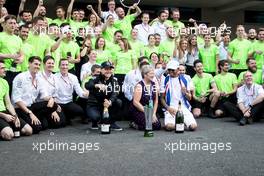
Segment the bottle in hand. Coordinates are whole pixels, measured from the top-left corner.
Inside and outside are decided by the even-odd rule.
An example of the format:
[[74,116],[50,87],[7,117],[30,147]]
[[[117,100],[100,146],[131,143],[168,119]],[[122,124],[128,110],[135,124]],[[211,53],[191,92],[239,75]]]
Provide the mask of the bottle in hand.
[[181,106],[181,101],[179,101],[178,111],[177,111],[175,119],[175,133],[183,133],[184,131],[184,117]]
[[101,128],[101,133],[104,134],[110,134],[111,130],[110,129],[110,119],[109,115],[108,108],[104,108],[102,121]]

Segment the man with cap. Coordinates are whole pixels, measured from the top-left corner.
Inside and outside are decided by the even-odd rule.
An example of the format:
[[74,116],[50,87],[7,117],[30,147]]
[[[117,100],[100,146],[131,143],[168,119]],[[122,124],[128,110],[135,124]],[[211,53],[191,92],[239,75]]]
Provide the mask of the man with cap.
[[89,82],[85,84],[85,87],[90,93],[87,103],[86,112],[89,117],[92,121],[92,129],[98,129],[98,122],[101,120],[103,112],[104,107],[109,109],[109,112],[111,124],[110,128],[113,130],[118,131],[122,131],[122,128],[117,125],[114,120],[114,116],[122,106],[122,103],[117,97],[119,93],[121,88],[119,87],[117,79],[113,76],[113,71],[114,67],[111,62],[107,61],[101,64],[101,74],[98,76],[94,78],[89,80]]
[[184,114],[184,123],[186,127],[187,130],[191,130],[192,131],[196,129],[197,128],[197,124],[192,113],[191,112],[191,107],[187,97],[191,96],[190,95],[190,84],[187,82],[185,77],[179,73],[179,63],[173,60],[169,62],[167,66],[168,74],[161,82],[161,88],[160,92],[162,97],[161,102],[164,108],[166,109],[164,122],[166,131],[167,130],[171,130],[175,129],[175,117],[178,110],[179,101],[181,102],[183,114]]

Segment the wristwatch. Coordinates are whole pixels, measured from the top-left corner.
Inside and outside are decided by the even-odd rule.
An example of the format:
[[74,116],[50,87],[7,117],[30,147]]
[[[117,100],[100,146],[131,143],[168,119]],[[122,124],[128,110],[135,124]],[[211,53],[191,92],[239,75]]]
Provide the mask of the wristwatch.
[[33,112],[30,110],[26,113],[29,115]]

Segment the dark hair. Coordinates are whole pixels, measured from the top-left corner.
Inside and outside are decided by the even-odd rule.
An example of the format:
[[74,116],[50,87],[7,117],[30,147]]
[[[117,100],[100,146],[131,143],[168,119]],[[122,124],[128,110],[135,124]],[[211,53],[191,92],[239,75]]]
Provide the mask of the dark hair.
[[40,16],[37,16],[32,19],[32,24],[36,24],[37,22],[41,20],[42,21],[44,21],[44,18]]
[[146,59],[147,60],[149,59],[145,56],[140,56],[142,57],[139,57],[137,62],[138,64],[144,60]]
[[25,25],[21,25],[19,28],[19,31],[23,29],[21,28],[25,28],[29,29],[29,26],[24,24]]
[[195,68],[198,63],[199,63],[203,64],[201,60],[197,59],[198,60],[195,60],[193,64],[194,66]]
[[41,62],[41,58],[38,56],[31,56],[28,60],[29,63],[33,63],[35,60],[39,60],[37,61]]
[[16,17],[13,15],[8,15],[4,18],[4,22],[9,21],[7,20],[12,19],[16,20]]
[[58,24],[54,23],[50,23],[52,24],[49,24],[49,27],[55,26],[59,27]]
[[171,13],[176,12],[180,12],[179,9],[180,8],[172,8],[171,11]]
[[151,60],[151,56],[154,54],[156,54],[158,57],[158,63],[160,60],[160,55],[158,53],[154,52],[152,52],[149,57],[149,60]]
[[117,30],[116,32],[115,30],[114,37],[117,33],[121,33],[123,36],[123,31],[121,30]]
[[55,10],[57,11],[58,9],[62,9],[64,12],[65,10],[63,6],[57,6]]
[[160,17],[162,13],[165,13],[166,14],[165,10],[160,10],[158,13],[158,17]]
[[222,67],[227,63],[229,62],[226,60],[220,60],[218,64],[219,71],[220,69],[221,71],[221,67]]
[[114,17],[112,16],[114,15],[110,14],[106,17],[107,20],[110,16]]
[[158,33],[155,33],[154,36],[156,36],[156,35],[161,37],[162,36]]
[[44,57],[43,62],[45,65],[48,60],[52,60],[55,61],[55,60],[52,56],[48,55]]
[[70,24],[66,22],[67,23],[62,23],[60,26],[60,28],[62,28],[66,26],[70,26]]
[[78,13],[79,11],[79,9],[76,9],[76,8],[72,10],[72,13],[77,11]]
[[148,37],[148,41],[152,35],[155,39],[155,35],[154,34],[150,34]]
[[247,66],[251,60],[255,60],[254,61],[256,60],[253,58],[247,58],[246,62]]
[[24,10],[20,12],[19,15],[20,17],[24,15],[24,13],[32,13],[28,10]]
[[101,66],[97,64],[94,64],[91,68],[91,72],[94,73],[96,69],[102,68],[101,67]]
[[259,34],[261,32],[264,31],[264,28],[259,28],[258,31]]
[[0,64],[1,63],[5,64],[3,60],[0,60]]
[[144,12],[141,14],[141,18],[145,15],[146,15],[150,16],[148,12]]
[[62,58],[61,60],[60,58],[59,65],[60,66],[62,61],[68,61],[68,59]]

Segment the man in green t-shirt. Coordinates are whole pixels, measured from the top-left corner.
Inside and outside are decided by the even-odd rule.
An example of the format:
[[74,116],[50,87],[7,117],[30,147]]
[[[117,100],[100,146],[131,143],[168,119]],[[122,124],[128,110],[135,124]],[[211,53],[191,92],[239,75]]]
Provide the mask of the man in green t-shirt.
[[209,107],[208,116],[212,118],[216,117],[214,116],[214,110],[220,96],[220,92],[218,90],[212,75],[207,73],[203,73],[203,65],[201,61],[202,60],[196,60],[194,63],[194,69],[196,72],[195,76],[192,78],[194,85],[195,91],[194,89],[193,96],[193,100],[192,104],[194,117],[199,117],[202,113],[203,106],[204,107],[206,107],[211,106]]
[[67,58],[69,62],[69,72],[73,74],[76,74],[75,69],[75,64],[80,62],[80,48],[77,43],[73,41],[72,36],[72,32],[70,28],[69,23],[64,23],[61,25],[61,29],[64,35],[65,33],[66,35],[66,36],[62,41],[60,45],[60,49],[62,58]]
[[61,6],[57,6],[56,9],[56,16],[58,17],[51,22],[54,23],[58,25],[59,26],[63,23],[67,22],[66,21],[65,16],[65,9]]
[[[248,67],[248,72],[249,70],[252,74],[254,83],[256,83],[260,85],[264,84],[263,83],[262,74],[262,70],[257,68],[256,64],[256,60],[252,58],[248,58],[246,62]],[[242,85],[244,83],[243,80],[243,75],[244,75],[246,71],[242,72],[241,72],[238,78],[238,82],[241,83],[238,85]]]
[[136,56],[134,57],[138,58],[143,55],[143,53],[144,43],[139,40],[138,39],[138,30],[136,29],[132,29],[131,32],[131,36],[129,40],[129,43],[131,47],[131,51],[132,49],[133,51],[134,52]]
[[15,31],[17,26],[16,17],[12,15],[9,15],[4,18],[4,21],[2,25],[3,27],[3,32],[0,33],[0,60],[4,61],[6,67],[8,71],[7,72],[6,78],[9,84],[12,85],[12,81],[17,74],[18,74],[17,65],[22,63],[24,59],[24,55],[22,51],[22,41],[19,37],[14,34]]
[[5,65],[3,61],[0,61],[0,137],[5,140],[12,140],[12,139],[16,134],[13,132],[17,133],[17,131],[21,132],[23,135],[27,135],[28,136],[32,134],[32,128],[22,119],[18,117],[14,108],[12,104],[11,103],[9,93],[9,86],[7,82],[3,77],[5,77]]
[[264,64],[264,28],[260,28],[258,32],[258,40],[253,43],[252,46],[251,50],[249,54],[249,57],[251,57],[255,58],[257,64],[257,68],[259,69],[263,69],[262,68]]
[[224,103],[228,101],[228,102],[235,103],[236,101],[236,93],[238,85],[237,77],[235,74],[231,73],[228,72],[229,66],[228,61],[226,60],[221,60],[218,65],[220,72],[220,74],[219,74],[214,77],[215,82],[220,93],[221,98],[217,108],[216,109],[215,115],[218,117],[222,116],[224,114],[225,110],[223,106]]
[[205,34],[204,37],[205,44],[203,47],[199,47],[199,56],[200,60],[202,60],[204,67],[204,71],[213,75],[217,74],[218,72],[219,53],[219,49],[218,48],[215,44],[211,44],[211,35],[209,34]]
[[28,60],[32,55],[33,57],[33,46],[28,43],[28,41],[27,41],[30,29],[29,28],[27,25],[22,25],[21,27],[20,25],[19,32],[19,36],[21,39],[23,43],[22,44],[22,50],[24,54],[24,59],[22,63],[17,65],[17,71],[19,71],[23,72],[28,70]]
[[183,24],[180,20],[179,22],[180,16],[180,12],[178,8],[174,8],[173,10],[172,8],[171,15],[172,19],[171,23],[178,37],[180,34],[180,30],[183,28],[185,28],[184,22]]
[[124,9],[122,7],[118,7],[116,10],[116,12],[118,16],[119,19],[114,22],[114,27],[116,27],[118,29],[123,31],[124,35],[124,37],[128,38],[132,29],[132,21],[134,21],[136,17],[140,15],[141,11],[141,9],[136,5],[138,4],[133,4],[135,5],[131,6],[129,10],[134,9],[136,9],[136,12],[132,14],[126,15],[125,14]]
[[46,7],[44,5],[43,0],[39,0],[38,6],[37,7],[33,15],[33,17],[39,16],[43,17],[47,26],[50,24],[51,24],[52,20],[51,18],[46,17]]
[[230,72],[235,73],[237,77],[241,72],[246,70],[247,68],[246,63],[247,57],[248,59],[248,54],[251,49],[251,42],[246,39],[245,38],[244,33],[245,35],[245,30],[243,25],[238,25],[236,31],[237,38],[230,42],[228,48],[228,52],[233,61],[232,63]]

